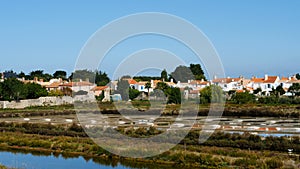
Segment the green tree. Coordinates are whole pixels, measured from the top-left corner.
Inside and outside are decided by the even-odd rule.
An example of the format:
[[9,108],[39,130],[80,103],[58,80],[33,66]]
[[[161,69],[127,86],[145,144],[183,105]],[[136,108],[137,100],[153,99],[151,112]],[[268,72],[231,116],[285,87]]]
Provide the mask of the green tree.
[[132,78],[138,82],[141,81],[146,81],[157,80],[161,80],[161,77],[146,76],[135,76]]
[[29,79],[33,80],[35,77],[39,79],[43,79],[45,81],[49,81],[52,77],[53,76],[47,73],[45,73],[45,75],[43,70],[34,70],[36,71],[31,71],[29,75]]
[[253,103],[255,101],[255,97],[254,95],[249,93],[250,92],[242,92],[240,93],[236,93],[232,98],[233,101],[237,104]]
[[281,85],[279,86],[277,86],[275,90],[275,95],[281,95],[285,94],[285,91]]
[[109,77],[108,76],[105,72],[98,71],[96,72],[95,83],[99,86],[103,86],[107,85],[110,81]]
[[145,85],[145,87],[148,91],[148,97],[149,95],[149,91],[151,87],[151,83],[149,82],[148,81]]
[[185,66],[179,66],[177,67],[176,67],[175,71],[171,73],[171,77],[176,81],[179,82],[177,81],[184,82],[188,82],[188,80],[192,80],[195,79],[195,78],[191,70],[189,70],[191,69]]
[[94,72],[90,70],[85,69],[83,70],[76,70],[74,73],[73,71],[69,77],[69,79],[75,81],[84,80],[88,80],[90,82],[95,82],[95,80],[96,72]]
[[197,80],[201,80],[202,79],[206,80],[206,78],[204,74],[204,71],[202,69],[200,64],[190,64],[190,70],[191,70],[193,74],[195,79]]
[[55,73],[53,75],[54,78],[58,78],[67,79],[67,75],[66,71],[60,70],[59,70],[55,71]]
[[26,74],[22,71],[16,76],[19,78],[26,78]]
[[167,81],[168,79],[168,75],[166,69],[164,69],[161,73],[161,80],[163,80]]
[[28,89],[27,90],[27,94],[26,98],[29,99],[35,99],[40,97],[47,96],[48,94],[47,90],[45,88],[38,84],[34,83],[28,83],[24,85],[24,88]]
[[4,79],[5,78],[17,78],[17,74],[12,70],[8,71],[3,72]]
[[156,86],[156,90],[157,89],[164,91],[170,87],[165,83],[163,82],[158,82]]
[[200,102],[201,104],[214,103],[220,103],[224,102],[225,98],[224,96],[224,92],[221,87],[220,87],[216,85],[211,85],[206,87],[200,91]]
[[166,96],[167,94],[168,99],[167,103],[169,103],[180,104],[181,102],[181,93],[179,88],[168,88],[165,92]]
[[34,70],[36,71],[31,71],[30,74],[30,78],[31,80],[35,78],[35,77],[39,78],[43,78],[44,76],[43,70]]
[[293,94],[293,96],[300,96],[300,83],[293,83],[292,86],[287,90]]
[[139,90],[135,89],[133,89],[129,88],[129,99],[132,100],[139,96],[140,94]]
[[48,95],[51,96],[64,96],[64,93],[60,90],[52,90],[50,91],[49,91]]
[[15,78],[9,78],[7,79],[6,79],[1,83],[2,89],[1,95],[3,100],[9,100],[7,101],[15,100],[17,101],[21,99],[25,99],[27,95],[27,90],[25,86],[24,88],[24,83],[20,81]]
[[44,75],[42,79],[46,81],[50,81],[53,77],[51,74],[47,73],[45,74]]
[[300,74],[298,73],[297,72],[296,77],[299,81],[300,79]]
[[262,90],[260,87],[258,88],[253,91],[254,94],[257,94],[263,91]]

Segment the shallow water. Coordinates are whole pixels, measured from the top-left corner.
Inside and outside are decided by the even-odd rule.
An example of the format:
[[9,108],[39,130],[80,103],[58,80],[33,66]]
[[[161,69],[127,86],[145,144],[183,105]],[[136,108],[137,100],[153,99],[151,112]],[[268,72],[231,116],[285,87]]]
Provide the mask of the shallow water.
[[126,167],[118,163],[113,166],[108,164],[108,165],[97,163],[92,160],[86,160],[82,157],[68,158],[63,157],[60,155],[57,157],[53,155],[45,156],[47,155],[34,155],[30,153],[26,154],[22,153],[4,152],[0,152],[0,164],[4,165],[8,167],[12,167],[24,169],[69,169],[67,168],[74,169],[113,169],[111,168],[118,169],[132,169],[127,167]]

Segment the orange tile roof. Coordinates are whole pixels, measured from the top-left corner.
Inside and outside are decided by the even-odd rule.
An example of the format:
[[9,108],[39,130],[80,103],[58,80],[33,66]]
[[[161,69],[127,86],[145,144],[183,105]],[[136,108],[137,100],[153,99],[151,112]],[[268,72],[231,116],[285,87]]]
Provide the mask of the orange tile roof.
[[224,83],[237,82],[243,79],[241,78],[220,78],[212,80],[213,83]]
[[75,86],[93,86],[93,84],[89,82],[85,81],[81,81],[83,82],[71,82],[63,84],[58,85],[61,86],[72,87]]
[[252,78],[252,80],[251,78],[252,82],[257,83],[263,83],[264,82],[264,78]]
[[106,89],[107,88],[109,87],[107,86],[97,86],[92,89],[90,90],[93,91],[102,91]]
[[278,77],[279,76],[268,76],[268,78],[267,79],[263,78],[252,78],[251,81],[255,83],[275,83]]
[[191,90],[190,89],[189,94],[199,94],[199,91],[197,90]]
[[144,85],[149,82],[141,81],[136,83],[140,85]]
[[191,84],[193,84],[206,85],[210,83],[208,81],[194,80],[189,83]]
[[137,82],[133,79],[128,79],[128,83],[131,84],[137,84]]
[[276,76],[268,76],[267,80],[264,80],[264,83],[275,83],[278,77]]
[[59,82],[56,82],[52,83],[49,85],[44,86],[47,88],[57,88],[61,85],[60,84]]

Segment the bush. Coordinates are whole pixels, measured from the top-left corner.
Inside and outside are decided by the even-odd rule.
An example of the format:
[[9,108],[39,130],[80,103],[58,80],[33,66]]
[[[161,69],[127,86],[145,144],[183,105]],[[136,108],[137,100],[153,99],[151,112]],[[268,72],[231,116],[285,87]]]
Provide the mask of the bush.
[[254,95],[249,93],[250,92],[243,92],[241,93],[237,93],[232,97],[232,101],[233,99],[234,103],[239,104],[251,103],[255,102],[255,97]]
[[280,168],[283,166],[283,163],[280,159],[276,158],[272,158],[266,161],[267,166],[271,169]]

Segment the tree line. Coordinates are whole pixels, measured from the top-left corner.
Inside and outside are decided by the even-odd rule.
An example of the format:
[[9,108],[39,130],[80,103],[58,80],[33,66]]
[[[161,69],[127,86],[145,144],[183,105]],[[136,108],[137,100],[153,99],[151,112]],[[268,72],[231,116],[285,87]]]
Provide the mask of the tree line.
[[14,100],[18,101],[22,99],[35,99],[43,96],[47,96],[49,94],[48,93],[46,89],[40,85],[35,83],[26,83],[26,84],[21,81],[20,81],[15,78],[9,78],[7,79],[6,79],[2,82],[0,82],[0,100],[6,100],[10,101]]

